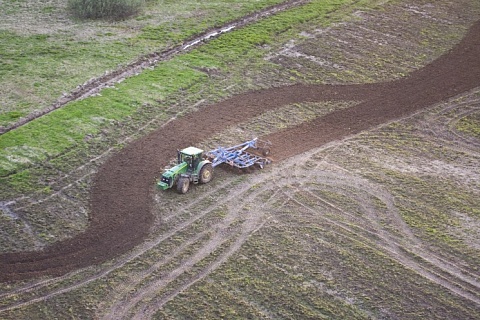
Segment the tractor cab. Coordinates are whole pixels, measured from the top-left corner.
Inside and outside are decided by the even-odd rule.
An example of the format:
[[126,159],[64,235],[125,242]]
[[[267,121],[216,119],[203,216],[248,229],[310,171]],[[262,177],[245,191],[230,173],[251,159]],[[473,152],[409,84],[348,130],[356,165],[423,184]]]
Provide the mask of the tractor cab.
[[187,164],[187,171],[191,171],[195,170],[200,162],[203,158],[203,153],[204,151],[198,148],[194,147],[189,147],[177,152],[178,153],[178,164],[185,163]]

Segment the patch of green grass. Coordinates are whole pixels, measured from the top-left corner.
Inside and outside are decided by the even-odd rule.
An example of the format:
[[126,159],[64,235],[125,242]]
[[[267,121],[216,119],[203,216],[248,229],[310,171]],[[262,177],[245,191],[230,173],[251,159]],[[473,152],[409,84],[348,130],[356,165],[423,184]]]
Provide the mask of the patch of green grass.
[[[51,103],[65,92],[69,91],[86,80],[86,73],[98,74],[106,70],[113,69],[123,61],[132,59],[139,53],[128,46],[127,40],[108,42],[93,41],[87,42],[80,42],[47,35],[41,35],[25,36],[6,31],[0,31],[0,50],[2,59],[0,59],[0,93],[3,97],[3,111],[18,112],[25,114],[29,112],[34,108],[38,109]],[[11,123],[17,119],[2,117],[0,124],[6,125]],[[84,71],[77,69],[83,67]]]
[[[156,51],[161,51],[172,45],[180,43],[193,35],[265,7],[280,2],[280,0],[244,1],[233,0],[228,2],[204,1],[199,4],[195,2],[171,2],[163,3],[149,2],[147,11],[154,14],[145,14],[144,19],[113,23],[107,22],[96,22],[84,23],[76,21],[64,24],[55,20],[56,15],[62,15],[61,22],[66,9],[60,6],[53,12],[52,5],[42,4],[28,5],[28,0],[21,10],[26,17],[32,15],[30,7],[40,9],[34,13],[42,18],[47,16],[55,22],[52,27],[46,26],[36,34],[31,31],[36,29],[28,26],[29,21],[25,21],[25,32],[16,32],[16,25],[9,28],[8,21],[0,32],[0,96],[2,96],[2,111],[18,111],[26,113],[47,107],[63,95],[93,77],[98,77],[108,70],[116,70],[118,66],[127,64],[141,55]],[[5,119],[3,125],[11,124],[14,120]],[[0,2],[0,11],[8,9],[6,3],[4,9]],[[72,28],[71,23],[75,23],[76,27]]]
[[[385,126],[379,130],[363,134],[360,138],[362,148],[354,144],[347,146],[349,152],[333,155],[350,170],[361,173],[365,178],[382,186],[394,197],[396,208],[403,219],[418,238],[436,248],[466,261],[470,266],[479,264],[469,234],[475,227],[464,221],[475,220],[479,213],[478,208],[480,204],[476,194],[475,185],[461,177],[456,176],[447,170],[471,171],[470,163],[474,160],[472,156],[435,140],[428,139],[422,133],[418,120],[426,115]],[[439,169],[435,164],[442,166],[446,169]],[[450,117],[455,117],[455,112],[451,112]]]
[[102,19],[121,20],[137,14],[145,4],[145,0],[68,0],[68,6],[71,13],[77,17],[83,19]]
[[32,190],[32,187],[37,187],[30,184],[31,179],[31,175],[29,170],[22,170],[22,171],[13,176],[11,180],[10,178],[9,184],[13,189],[20,192],[25,191]]
[[[394,318],[417,319],[447,316],[467,319],[475,315],[475,310],[465,301],[383,254],[362,237],[315,219],[315,215],[301,213],[302,208],[278,199],[282,206],[272,206],[266,226],[254,233],[238,252],[213,273],[181,293],[155,315],[159,318],[286,318],[339,319]],[[116,123],[134,122],[129,130],[134,131],[145,117],[166,114],[164,106],[174,102],[183,94],[197,97],[199,88],[213,92],[226,83],[252,81],[237,71],[262,59],[256,48],[247,50],[232,63],[224,63],[219,56],[212,56],[209,50],[195,52],[178,58],[173,64],[161,64],[162,71],[152,70],[149,75],[129,80],[97,97],[73,104],[72,109],[62,116],[56,115],[42,126],[34,126],[21,134],[26,135],[32,130],[29,140],[34,141],[38,133],[57,120],[79,127],[79,136],[60,125],[57,129],[61,137],[67,137],[67,144],[49,144],[52,151],[50,155],[40,146],[10,146],[12,152],[18,155],[11,170],[21,169],[7,178],[20,190],[31,180],[36,180],[42,168],[28,164],[44,159],[65,171],[88,160],[90,150],[84,141],[91,133],[108,129],[106,141],[100,143],[104,149],[121,137]],[[82,287],[6,313],[5,317],[13,319],[30,318],[75,317],[92,318],[105,311],[102,306],[109,294],[125,284],[126,280],[164,258],[200,230],[209,230],[211,225],[224,215],[225,211],[221,208],[132,262],[102,278]],[[392,180],[386,180],[381,168],[367,166],[369,158],[358,160],[357,150],[347,147],[350,158],[333,154],[328,158],[340,165],[342,160],[352,163],[359,160],[359,165],[351,167],[353,172],[367,172],[388,191],[393,186],[399,186],[394,198],[403,205],[404,197],[413,200],[406,205],[413,223],[420,221],[420,227],[435,240],[441,229],[436,225],[426,225],[421,215],[430,213],[424,207],[445,219],[437,209],[447,203],[447,208],[470,208],[472,204],[458,192],[448,183],[433,190],[439,196],[422,203],[422,198],[432,192],[427,186],[437,183],[420,179],[413,181],[412,195],[406,194],[398,182],[408,189],[411,185],[403,182],[410,180],[409,175],[395,174],[386,175]],[[402,122],[385,140],[403,137],[405,141],[393,143],[392,152],[412,153],[416,145],[423,148],[416,151],[419,155],[433,149],[420,146],[414,135],[402,136],[406,125]],[[145,280],[159,279],[173,267],[196,252],[205,243],[203,238],[168,265],[161,268]],[[204,73],[197,71],[202,68],[213,68],[238,79],[229,79],[223,83],[210,81]],[[339,193],[319,190],[318,194],[344,208],[348,206],[348,198]],[[188,202],[173,193],[168,201],[173,206],[181,206]],[[148,116],[142,114],[144,103],[155,104]],[[195,208],[203,210],[213,202],[210,198]],[[170,222],[161,226],[165,232],[174,223]],[[212,261],[206,259],[198,265],[204,267]],[[245,175],[236,179],[239,183],[249,178]],[[53,139],[55,129],[44,138]],[[369,140],[377,147],[377,136]],[[479,261],[473,260],[471,265],[476,269]],[[469,213],[478,215],[479,211],[474,209]],[[43,236],[48,236],[51,230],[47,229]],[[217,98],[228,93],[218,92]],[[470,253],[470,257],[478,256],[477,252]],[[9,184],[0,181],[6,189]],[[440,200],[446,194],[450,199]],[[379,202],[377,207],[381,208],[384,203]],[[181,77],[176,77],[177,72],[182,73]],[[183,82],[184,77],[192,81]],[[50,220],[58,223],[57,218]]]
[[[196,301],[208,287],[209,294],[220,296],[225,300],[221,305],[234,305],[237,299],[246,306],[244,310],[254,314],[258,312],[271,318],[298,317],[304,319],[358,319],[401,315],[407,319],[415,319],[434,314],[438,316],[444,312],[443,305],[466,315],[473,311],[463,309],[463,302],[450,295],[438,286],[372,247],[365,240],[352,233],[348,233],[331,225],[323,225],[321,219],[309,215],[308,219],[302,218],[301,207],[283,208],[287,212],[275,211],[276,224],[267,226],[251,237],[238,253],[206,280],[200,282],[166,305],[161,314],[166,317],[173,315],[180,317],[195,312],[197,317],[214,317],[218,305],[206,299],[201,308],[189,308],[187,301]],[[432,308],[427,311],[418,308],[418,301],[429,304]]]
[[324,17],[328,14],[341,6],[353,2],[348,0],[328,0],[326,1],[315,1],[307,4],[275,15],[267,19],[262,20],[255,24],[239,30],[233,33],[221,36],[220,38],[213,41],[210,45],[199,48],[199,52],[207,52],[213,56],[218,57],[222,56],[222,61],[228,62],[248,53],[253,53],[262,54],[262,51],[252,51],[252,48],[274,43],[272,42],[279,35],[297,27],[303,23],[321,20],[325,23],[329,20]]
[[12,111],[1,114],[0,115],[0,126],[3,125],[5,125],[18,120],[19,119],[23,116],[25,116],[25,114],[24,112],[16,111]]
[[[147,70],[135,77],[130,78],[113,88],[103,90],[100,96],[93,97],[80,101],[71,103],[65,107],[40,118],[20,128],[0,136],[0,176],[7,176],[36,162],[56,156],[77,145],[88,135],[97,133],[107,121],[123,119],[133,114],[138,107],[146,103],[156,104],[170,95],[193,86],[197,86],[208,79],[205,73],[198,71],[198,67],[211,67],[226,71],[234,61],[238,65],[243,65],[252,59],[262,59],[263,52],[259,46],[272,42],[279,34],[304,23],[310,19],[318,19],[341,5],[352,1],[333,0],[316,2],[284,12],[237,31],[227,34],[198,49],[159,65],[152,70]],[[67,54],[49,42],[50,36],[36,36],[31,38],[42,44],[32,44],[30,48],[36,55],[41,56],[40,51],[56,52],[60,55]],[[5,34],[5,37],[11,37],[18,40],[15,35]],[[24,59],[30,59],[31,54],[27,54]],[[26,155],[25,150],[29,151]]]
[[56,10],[58,9],[54,6],[46,6],[47,7],[43,7],[41,10],[43,14],[44,13],[47,14],[52,13]]
[[87,135],[96,133],[105,121],[118,120],[132,114],[142,102],[156,100],[202,80],[206,75],[192,69],[183,67],[172,61],[161,65],[153,70],[147,70],[137,77],[132,78],[120,84],[116,88],[103,90],[101,95],[72,103],[48,115],[15,130],[6,133],[0,137],[0,161],[3,165],[0,169],[0,175],[4,176],[30,164],[58,155],[68,149],[73,147],[83,140]]
[[461,118],[456,124],[455,128],[459,131],[463,133],[474,137],[480,139],[480,113],[475,113],[468,116]]

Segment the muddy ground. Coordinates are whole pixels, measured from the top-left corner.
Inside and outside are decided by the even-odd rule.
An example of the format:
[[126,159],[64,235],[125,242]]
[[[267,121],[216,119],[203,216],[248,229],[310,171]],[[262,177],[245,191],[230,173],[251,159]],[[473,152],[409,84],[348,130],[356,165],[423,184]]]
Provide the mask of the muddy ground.
[[[404,79],[384,83],[361,85],[297,85],[242,94],[172,122],[150,135],[132,144],[110,159],[97,174],[91,194],[91,225],[86,232],[70,240],[56,244],[41,252],[2,254],[1,280],[5,281],[23,279],[45,274],[60,275],[75,269],[104,261],[130,249],[142,241],[149,230],[153,218],[151,214],[152,178],[158,174],[158,169],[168,163],[171,157],[170,150],[172,146],[194,145],[209,137],[212,132],[216,132],[272,109],[295,103],[306,102],[358,100],[363,102],[347,110],[337,111],[315,120],[265,137],[273,143],[273,160],[282,160],[313,148],[406,116],[476,87],[480,84],[480,66],[477,61],[480,54],[480,24],[476,23],[459,45],[424,68],[414,72]],[[196,134],[192,135],[189,130],[192,126],[196,128]]]
[[[360,252],[380,251],[378,266],[391,263],[387,256],[396,262],[395,268],[406,268],[412,280],[397,287],[405,297],[415,291],[415,283],[421,283],[419,293],[412,295],[436,317],[454,318],[460,313],[464,319],[475,317],[475,308],[480,305],[478,271],[471,261],[452,262],[463,254],[460,250],[449,257],[423,245],[429,236],[411,228],[406,218],[415,205],[409,204],[404,190],[392,192],[402,177],[390,176],[391,184],[379,181],[386,178],[366,163],[383,163],[380,148],[391,132],[417,139],[415,129],[433,123],[448,111],[463,112],[465,100],[470,102],[466,117],[475,113],[480,83],[480,23],[476,22],[456,46],[424,67],[402,77],[403,69],[393,76],[377,75],[377,79],[398,78],[385,82],[353,84],[350,78],[343,84],[299,84],[244,93],[167,123],[151,134],[132,143],[106,161],[95,176],[90,194],[90,225],[86,231],[70,239],[56,243],[39,252],[4,253],[0,257],[0,279],[5,282],[48,276],[62,276],[71,271],[71,284],[64,286],[66,291],[77,289],[74,278],[78,271],[85,286],[151,250],[159,250],[163,259],[146,262],[135,275],[115,284],[110,301],[104,301],[97,313],[108,318],[129,318],[181,316],[182,299],[194,301],[202,290],[219,291],[218,285],[226,283],[226,290],[255,317],[275,318],[301,314],[308,315],[311,310],[286,310],[276,303],[260,300],[271,294],[250,283],[236,285],[227,271],[239,274],[256,268],[252,261],[286,277],[301,277],[298,268],[314,273],[315,257],[295,267],[295,250],[310,250],[330,259],[334,269],[324,268],[322,278],[333,279],[356,275],[343,264],[365,265],[353,286],[338,280],[347,290],[328,288],[313,279],[301,282],[307,292],[325,291],[346,305],[342,307],[346,317],[400,318],[407,311],[406,319],[429,315],[406,303],[394,305],[369,291],[368,280],[376,278],[369,274],[363,275],[364,270],[375,270],[375,261],[363,261]],[[171,193],[159,194],[152,186],[158,171],[170,161],[172,147],[202,144],[214,134],[256,118],[265,112],[293,104],[354,101],[354,105],[262,136],[273,143],[272,154],[274,168],[256,177],[249,175],[224,182],[236,184],[226,192],[218,179],[200,195],[197,187],[190,191],[197,200],[185,200]],[[478,138],[459,135],[451,138],[455,130],[442,131],[432,125],[425,134],[433,132],[428,140],[438,144],[437,138],[445,139],[448,150],[454,144],[473,163],[466,167],[473,171],[478,160]],[[179,239],[167,255],[157,245],[179,232],[200,222],[216,228],[187,233],[186,239]],[[280,64],[296,58],[302,61],[294,66],[300,72],[312,61],[308,41],[304,46],[304,55],[294,57],[286,51],[270,59]],[[169,256],[181,255],[187,246],[194,246],[193,253],[180,259],[181,263],[170,271],[158,271],[170,262]],[[343,242],[356,254],[343,257],[329,252],[330,244]],[[396,171],[419,170],[419,161],[410,166],[385,156]],[[109,261],[107,271],[83,275],[81,269]],[[361,294],[368,294],[376,303],[363,302],[362,313],[351,307]],[[431,159],[438,167],[427,166],[434,172],[441,172],[449,164],[441,158]],[[426,280],[441,292],[430,299],[425,297]],[[285,248],[279,251],[263,248],[262,243],[274,244],[285,240]],[[313,223],[323,228],[321,240],[311,239]],[[454,294],[452,307],[441,307],[444,295]],[[302,230],[302,237],[288,238],[290,221],[292,228]],[[392,124],[378,129],[380,125],[407,118],[399,128]],[[433,116],[417,113],[434,105]],[[476,247],[475,237],[466,233],[464,239]],[[233,263],[228,259],[239,252],[241,262]],[[474,221],[461,231],[478,230]],[[388,283],[399,281],[389,278],[391,271],[382,275]],[[227,264],[203,283],[197,285],[222,265]],[[474,176],[470,193],[478,193]],[[210,222],[203,216],[215,212]],[[21,292],[31,292],[28,282]],[[224,192],[221,199],[215,199],[216,192]],[[273,302],[288,298],[271,296]],[[50,295],[61,295],[61,287]],[[305,305],[315,306],[316,301],[307,301]],[[189,272],[193,275],[186,279],[180,278]],[[377,142],[365,145],[362,139]],[[128,291],[137,286],[142,288],[136,292]],[[244,198],[252,208],[244,208]],[[277,231],[284,240],[272,236]],[[422,117],[430,117],[430,121],[422,121]],[[48,300],[48,291],[41,300]],[[43,288],[41,282],[32,286]],[[206,267],[194,267],[204,262]],[[195,211],[196,205],[205,209]],[[296,297],[294,301],[309,299]],[[338,142],[347,138],[347,144]],[[261,253],[277,254],[272,257]]]

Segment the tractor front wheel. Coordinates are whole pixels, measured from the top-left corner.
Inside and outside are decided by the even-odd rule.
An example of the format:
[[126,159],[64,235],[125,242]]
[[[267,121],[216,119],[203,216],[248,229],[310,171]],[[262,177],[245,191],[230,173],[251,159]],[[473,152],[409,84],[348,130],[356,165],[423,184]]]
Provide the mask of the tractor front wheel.
[[180,177],[177,183],[177,189],[178,193],[183,194],[187,193],[187,192],[189,188],[190,181],[188,177]]
[[208,163],[206,163],[200,170],[199,177],[200,183],[205,184],[203,183],[207,183],[211,181],[213,177],[213,169],[212,164]]

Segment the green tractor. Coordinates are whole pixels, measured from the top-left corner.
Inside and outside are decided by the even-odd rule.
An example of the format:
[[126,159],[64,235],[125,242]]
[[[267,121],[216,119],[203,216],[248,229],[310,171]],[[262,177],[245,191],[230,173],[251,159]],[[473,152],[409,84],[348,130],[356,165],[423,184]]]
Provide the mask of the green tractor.
[[204,157],[204,151],[195,147],[189,147],[177,152],[177,163],[174,167],[169,169],[162,175],[161,180],[156,184],[160,189],[165,190],[171,188],[176,184],[177,190],[180,194],[184,194],[188,191],[190,184],[207,183],[211,181],[213,177],[213,167],[211,162]]
[[[244,170],[255,165],[261,169],[272,161],[265,156],[269,155],[271,142],[267,141],[262,141],[256,138],[231,147],[221,147],[204,153],[204,151],[195,147],[189,147],[177,152],[177,164],[172,168],[166,170],[157,185],[161,190],[166,190],[176,185],[178,192],[182,194],[187,192],[191,183],[207,183],[211,181],[213,177],[213,168],[222,164],[227,164],[240,170]],[[263,157],[257,154],[262,153]],[[253,152],[246,152],[250,150]]]

